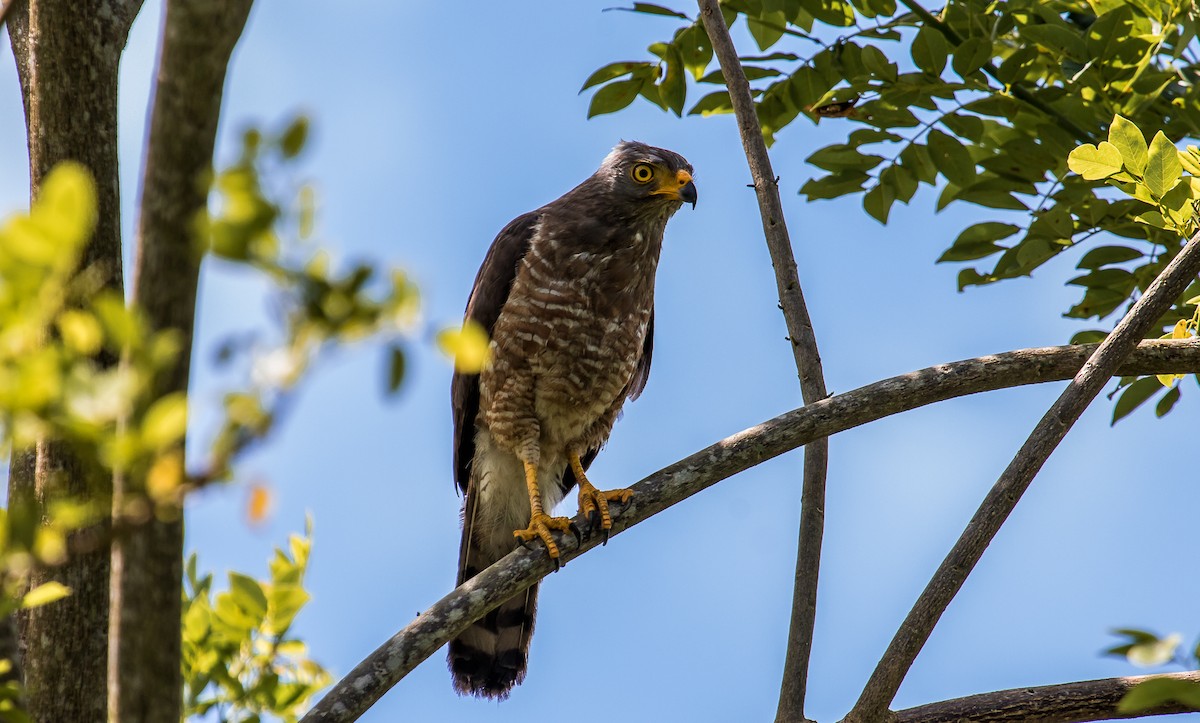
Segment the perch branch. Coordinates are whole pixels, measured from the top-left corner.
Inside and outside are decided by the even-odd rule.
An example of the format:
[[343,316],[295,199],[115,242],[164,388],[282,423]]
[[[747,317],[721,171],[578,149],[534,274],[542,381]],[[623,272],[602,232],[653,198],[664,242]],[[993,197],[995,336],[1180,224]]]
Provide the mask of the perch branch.
[[1076,723],[1188,712],[1195,709],[1178,703],[1171,703],[1128,714],[1117,713],[1116,705],[1132,687],[1149,679],[1166,678],[1200,684],[1200,670],[1181,673],[1112,678],[1034,687],[1024,687],[975,695],[918,706],[896,712],[888,723],[1023,723],[1034,720],[1040,723]]
[[[800,284],[778,188],[748,82],[717,0],[698,0],[702,20],[725,79],[757,197],[764,234],[774,269],[779,298],[805,403],[811,404],[828,396],[817,343]],[[825,509],[825,493],[828,462],[828,439],[823,438],[812,441],[805,447],[799,536],[792,608],[786,655],[776,721],[780,723],[798,723],[805,720],[803,711],[816,610],[816,601]]]
[[[808,443],[884,417],[948,399],[991,390],[1068,379],[1082,367],[1097,346],[1083,345],[1020,350],[939,365],[884,380],[799,408],[727,438],[653,474],[636,485],[636,495],[613,519],[614,535],[732,475]],[[543,551],[519,548],[440,600],[371,654],[335,685],[303,719],[303,723],[353,722],[405,675],[472,623],[509,598],[547,575],[553,568]],[[1143,342],[1115,373],[1121,375],[1200,373],[1200,339],[1185,340]],[[594,535],[579,545],[569,536],[558,543],[566,563],[600,543]],[[586,532],[587,520],[578,517],[575,522]]]
[[1187,243],[1085,363],[1038,424],[993,487],[904,620],[844,723],[877,723],[884,716],[906,674],[940,618],[1046,460],[1121,363],[1134,350],[1140,340],[1200,272],[1200,232]]

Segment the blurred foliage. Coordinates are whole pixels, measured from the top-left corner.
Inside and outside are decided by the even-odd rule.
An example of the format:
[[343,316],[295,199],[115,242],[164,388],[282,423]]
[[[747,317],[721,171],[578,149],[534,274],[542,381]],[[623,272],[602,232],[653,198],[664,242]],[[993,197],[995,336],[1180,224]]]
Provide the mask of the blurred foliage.
[[[1200,669],[1200,641],[1188,651],[1182,647],[1183,636],[1177,633],[1162,637],[1148,631],[1137,629],[1117,629],[1112,632],[1125,639],[1122,643],[1108,649],[1104,653],[1125,658],[1131,663],[1140,667],[1157,667],[1169,664],[1178,665],[1187,670]],[[1152,678],[1135,686],[1126,693],[1118,704],[1118,713],[1131,714],[1168,703],[1179,703],[1200,711],[1200,683],[1168,678]]]
[[200,236],[215,257],[256,269],[271,281],[281,322],[280,337],[263,345],[257,337],[227,340],[220,355],[226,363],[243,352],[249,366],[249,386],[225,396],[225,421],[215,438],[207,478],[227,477],[231,458],[239,451],[268,434],[291,393],[323,351],[370,339],[385,345],[388,365],[387,390],[392,394],[401,387],[406,366],[405,337],[412,334],[419,317],[419,291],[400,268],[382,268],[377,262],[361,261],[342,268],[334,264],[329,253],[313,243],[316,196],[310,185],[283,183],[289,163],[303,152],[308,135],[309,121],[299,116],[273,135],[256,128],[243,133],[240,159],[214,177],[209,213],[198,221]]
[[[960,270],[958,289],[1027,276],[1061,253],[1075,254],[1081,274],[1066,282],[1083,290],[1082,298],[1064,314],[1078,319],[1105,319],[1142,293],[1195,230],[1192,181],[1180,182],[1180,170],[1193,171],[1196,155],[1170,153],[1174,144],[1200,138],[1200,57],[1196,37],[1200,11],[1192,0],[1011,1],[954,0],[931,12],[916,2],[888,0],[722,0],[722,12],[730,27],[745,27],[760,52],[740,58],[755,98],[761,130],[769,144],[797,118],[845,127],[844,140],[811,152],[808,162],[825,173],[804,183],[800,193],[811,201],[858,194],[867,213],[886,224],[893,204],[911,202],[923,184],[939,191],[933,206],[938,211],[953,203],[976,205],[984,219],[965,228],[940,256],[939,262],[991,262]],[[676,10],[638,2],[628,11],[686,21],[668,40],[651,44],[649,60],[612,63],[591,74],[582,89],[595,88],[588,116],[621,110],[639,97],[681,116],[691,89],[714,88],[693,102],[687,114],[705,116],[733,111],[702,23]],[[1129,382],[1120,400],[1142,401],[1160,392],[1160,414],[1179,398],[1178,384],[1166,391],[1152,379]],[[1195,315],[1185,300],[1200,296],[1199,281],[1185,291],[1148,337],[1175,333],[1178,323]],[[1074,344],[1103,338],[1104,331],[1077,333]]]
[[183,607],[183,642],[184,718],[204,717],[214,710],[219,720],[234,723],[257,723],[266,715],[287,722],[297,721],[314,695],[331,681],[328,673],[308,656],[307,645],[289,633],[294,619],[310,598],[303,586],[312,542],[312,519],[307,520],[304,535],[291,535],[287,550],[277,549],[269,564],[269,579],[260,580],[235,572],[229,572],[227,590],[214,594],[212,574],[198,575],[196,554],[187,560]]
[[[105,287],[105,278],[97,268],[80,267],[82,252],[96,225],[97,201],[93,180],[82,166],[65,162],[47,176],[29,213],[13,215],[0,226],[0,455],[28,449],[39,440],[52,438],[68,446],[84,468],[146,481],[144,494],[130,493],[114,513],[112,534],[119,535],[155,517],[176,517],[188,492],[231,477],[240,454],[273,431],[289,396],[308,377],[322,351],[369,339],[385,347],[389,360],[388,389],[394,393],[403,383],[405,341],[417,324],[419,299],[416,288],[401,271],[366,261],[339,268],[312,241],[316,196],[307,185],[290,185],[289,168],[304,150],[310,126],[299,117],[274,134],[254,129],[244,133],[240,157],[232,166],[212,175],[209,207],[196,220],[196,241],[213,257],[248,268],[268,280],[280,318],[268,347],[227,345],[222,357],[245,360],[245,386],[225,395],[221,420],[208,453],[182,455],[189,418],[188,400],[180,392],[155,397],[156,379],[174,366],[181,344],[175,333],[152,333],[142,312]],[[224,720],[253,721],[266,714],[290,721],[329,677],[289,632],[293,618],[309,597],[302,587],[311,541],[307,532],[272,560],[270,579],[261,581],[231,571],[229,591],[212,597],[211,575],[198,574],[194,555],[188,566],[184,624],[189,711],[220,708]],[[52,493],[41,507],[31,498],[0,510],[0,616],[21,607],[49,604],[71,593],[58,582],[23,590],[34,566],[56,566],[69,559],[78,541],[92,545],[109,533],[96,525],[110,513],[112,498],[93,489],[84,499]],[[266,516],[271,499],[263,485],[251,488],[247,516],[254,523]],[[16,684],[0,686],[0,717],[20,721]]]

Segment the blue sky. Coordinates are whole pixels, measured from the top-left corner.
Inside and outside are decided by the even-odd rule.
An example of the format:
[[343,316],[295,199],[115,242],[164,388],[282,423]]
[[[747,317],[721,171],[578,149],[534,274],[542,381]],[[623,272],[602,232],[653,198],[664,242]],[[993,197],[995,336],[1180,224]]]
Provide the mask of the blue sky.
[[[592,470],[600,486],[624,486],[710,443],[801,404],[746,165],[731,117],[676,119],[641,101],[623,113],[586,120],[589,95],[575,92],[593,69],[613,60],[644,58],[646,45],[674,30],[673,20],[602,11],[614,0],[479,4],[356,2],[345,7],[299,0],[259,3],[233,59],[217,153],[228,163],[246,123],[278,124],[297,110],[312,114],[315,135],[301,167],[320,193],[318,235],[340,260],[369,258],[406,267],[422,286],[425,318],[433,327],[457,322],[482,255],[496,232],[511,218],[553,199],[586,177],[619,139],[638,139],[685,154],[695,168],[700,202],[671,221],[658,275],[655,365],[647,391],[626,413]],[[608,720],[618,709],[628,720],[757,721],[773,717],[786,640],[799,503],[800,454],[794,452],[720,484],[611,541],[545,581],[527,682],[501,704],[456,698],[440,652],[388,693],[363,720],[513,721],[568,712],[579,723]],[[1142,672],[1100,655],[1112,627],[1141,626],[1195,640],[1200,580],[1190,559],[1200,488],[1186,466],[1200,413],[1190,379],[1183,402],[1163,421],[1144,410],[1110,429],[1111,404],[1099,401],[1055,453],[938,627],[895,701],[898,708],[988,690]],[[407,386],[394,401],[382,398],[386,371],[382,350],[362,346],[332,356],[304,391],[276,439],[243,463],[239,485],[204,492],[189,505],[188,544],[210,569],[264,574],[270,550],[313,513],[316,532],[309,586],[314,599],[296,623],[315,656],[339,676],[452,587],[459,539],[458,505],[450,470],[449,368],[425,338],[415,338]],[[947,402],[844,433],[831,441],[826,545],[808,714],[832,721],[848,710],[896,627],[982,497],[1062,386],[1044,385]],[[795,192],[814,172],[802,159],[848,132],[845,123],[799,121],[779,135],[772,154],[830,390],[838,392],[931,364],[1017,348],[1062,343],[1087,324],[1059,318],[1078,293],[1063,286],[1080,254],[1066,253],[1029,278],[957,294],[954,267],[933,262],[963,226],[992,216],[974,206],[933,214],[934,196],[926,189],[885,228],[865,215],[855,199],[807,204]],[[193,397],[199,427],[226,384],[213,370],[214,351],[225,335],[268,324],[270,304],[255,278],[208,261],[202,279]],[[131,235],[161,4],[150,0],[135,26],[122,68],[120,138],[125,232]],[[0,211],[24,207],[28,181],[20,100],[12,61],[0,61]],[[245,523],[245,480],[266,481],[277,501],[270,521],[254,528]],[[588,622],[597,614],[613,623],[603,634]]]

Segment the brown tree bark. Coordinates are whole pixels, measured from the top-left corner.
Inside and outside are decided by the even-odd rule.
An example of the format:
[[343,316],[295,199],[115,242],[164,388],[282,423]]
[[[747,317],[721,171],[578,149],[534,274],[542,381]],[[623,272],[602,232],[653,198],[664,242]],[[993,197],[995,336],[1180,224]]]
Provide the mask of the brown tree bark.
[[[59,162],[70,159],[86,165],[97,182],[100,222],[84,252],[83,265],[100,270],[110,288],[122,288],[120,221],[117,143],[117,87],[119,59],[141,0],[17,0],[6,15],[24,103],[30,164],[31,198],[37,196],[43,177]],[[34,609],[18,618],[18,632],[24,651],[23,669],[30,713],[40,721],[102,721],[105,714],[110,560],[108,547],[100,544],[55,569],[34,571],[32,586],[55,578],[73,591],[70,597],[56,604]],[[98,473],[85,471],[67,449],[51,440],[43,440],[34,449],[15,451],[9,486],[10,504],[43,505],[57,495],[73,495],[107,506],[111,492],[111,480]]]
[[[155,383],[155,397],[188,389],[194,313],[202,250],[192,228],[195,217],[204,208],[208,194],[205,178],[211,167],[226,70],[231,53],[244,27],[253,0],[170,0],[167,4],[153,99],[139,219],[134,277],[134,300],[142,307],[154,331],[173,330],[182,344],[175,365]],[[176,721],[181,715],[180,629],[183,544],[182,510],[160,510],[154,519],[115,539],[113,546],[112,613],[109,642],[109,721]],[[144,493],[144,479],[117,478],[113,508],[119,512],[126,498]]]

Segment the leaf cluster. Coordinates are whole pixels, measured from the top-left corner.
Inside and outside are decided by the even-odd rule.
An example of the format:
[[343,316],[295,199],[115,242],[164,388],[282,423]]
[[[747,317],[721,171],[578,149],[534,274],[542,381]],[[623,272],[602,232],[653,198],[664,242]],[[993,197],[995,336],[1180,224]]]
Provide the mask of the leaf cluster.
[[[720,3],[727,23],[744,25],[762,54],[742,57],[763,134],[770,143],[798,118],[845,127],[845,139],[813,151],[806,160],[821,172],[799,190],[810,201],[858,194],[867,213],[885,224],[895,203],[910,204],[924,185],[932,191],[936,211],[955,203],[976,206],[984,217],[961,231],[940,256],[939,262],[969,264],[958,273],[958,289],[1029,276],[1062,253],[1074,253],[1082,274],[1066,282],[1082,289],[1082,299],[1065,312],[1067,317],[1103,319],[1133,301],[1182,246],[1180,235],[1191,228],[1190,194],[1167,185],[1177,173],[1164,146],[1200,137],[1200,73],[1195,42],[1198,10],[1190,0],[1012,1],[952,0],[933,13],[917,3],[888,0],[732,0]],[[594,73],[584,88],[597,87],[590,114],[619,110],[639,96],[671,100],[665,105],[679,113],[687,101],[689,74],[696,89],[725,83],[719,70],[710,70],[712,52],[684,55],[685,46],[707,47],[699,23],[689,21],[669,42],[650,46],[657,62],[613,64]],[[1159,139],[1132,168],[1148,196],[1118,197],[1099,170],[1114,162],[1112,142],[1100,142],[1119,117],[1117,139],[1131,142],[1138,128]],[[703,94],[688,113],[702,116],[731,111],[726,89]],[[1092,144],[1093,172],[1073,174],[1066,160],[1079,144]],[[1161,321],[1156,336],[1190,315],[1181,300]],[[612,83],[636,81],[636,90],[613,102]],[[639,2],[634,11],[685,18],[684,14]],[[1169,208],[1156,217],[1146,200],[1165,200]],[[687,74],[671,74],[676,52]]]
[[[1200,642],[1185,653],[1182,644],[1182,635],[1175,633],[1162,637],[1145,630],[1128,628],[1114,630],[1113,634],[1123,637],[1125,641],[1106,650],[1106,654],[1125,658],[1131,663],[1140,667],[1156,667],[1171,663],[1180,665],[1187,669],[1200,669]],[[1169,703],[1179,703],[1200,711],[1200,683],[1170,678],[1151,678],[1131,688],[1118,703],[1117,709],[1119,713],[1132,714]]]
[[183,635],[184,719],[216,711],[223,722],[257,723],[266,715],[287,722],[297,721],[315,694],[330,683],[330,677],[323,667],[309,658],[305,644],[289,632],[295,618],[310,598],[303,584],[312,543],[312,526],[308,519],[304,534],[290,536],[287,550],[277,548],[269,564],[269,577],[261,580],[236,572],[228,573],[228,588],[214,593],[212,574],[198,575],[196,554],[187,560],[182,623]]

